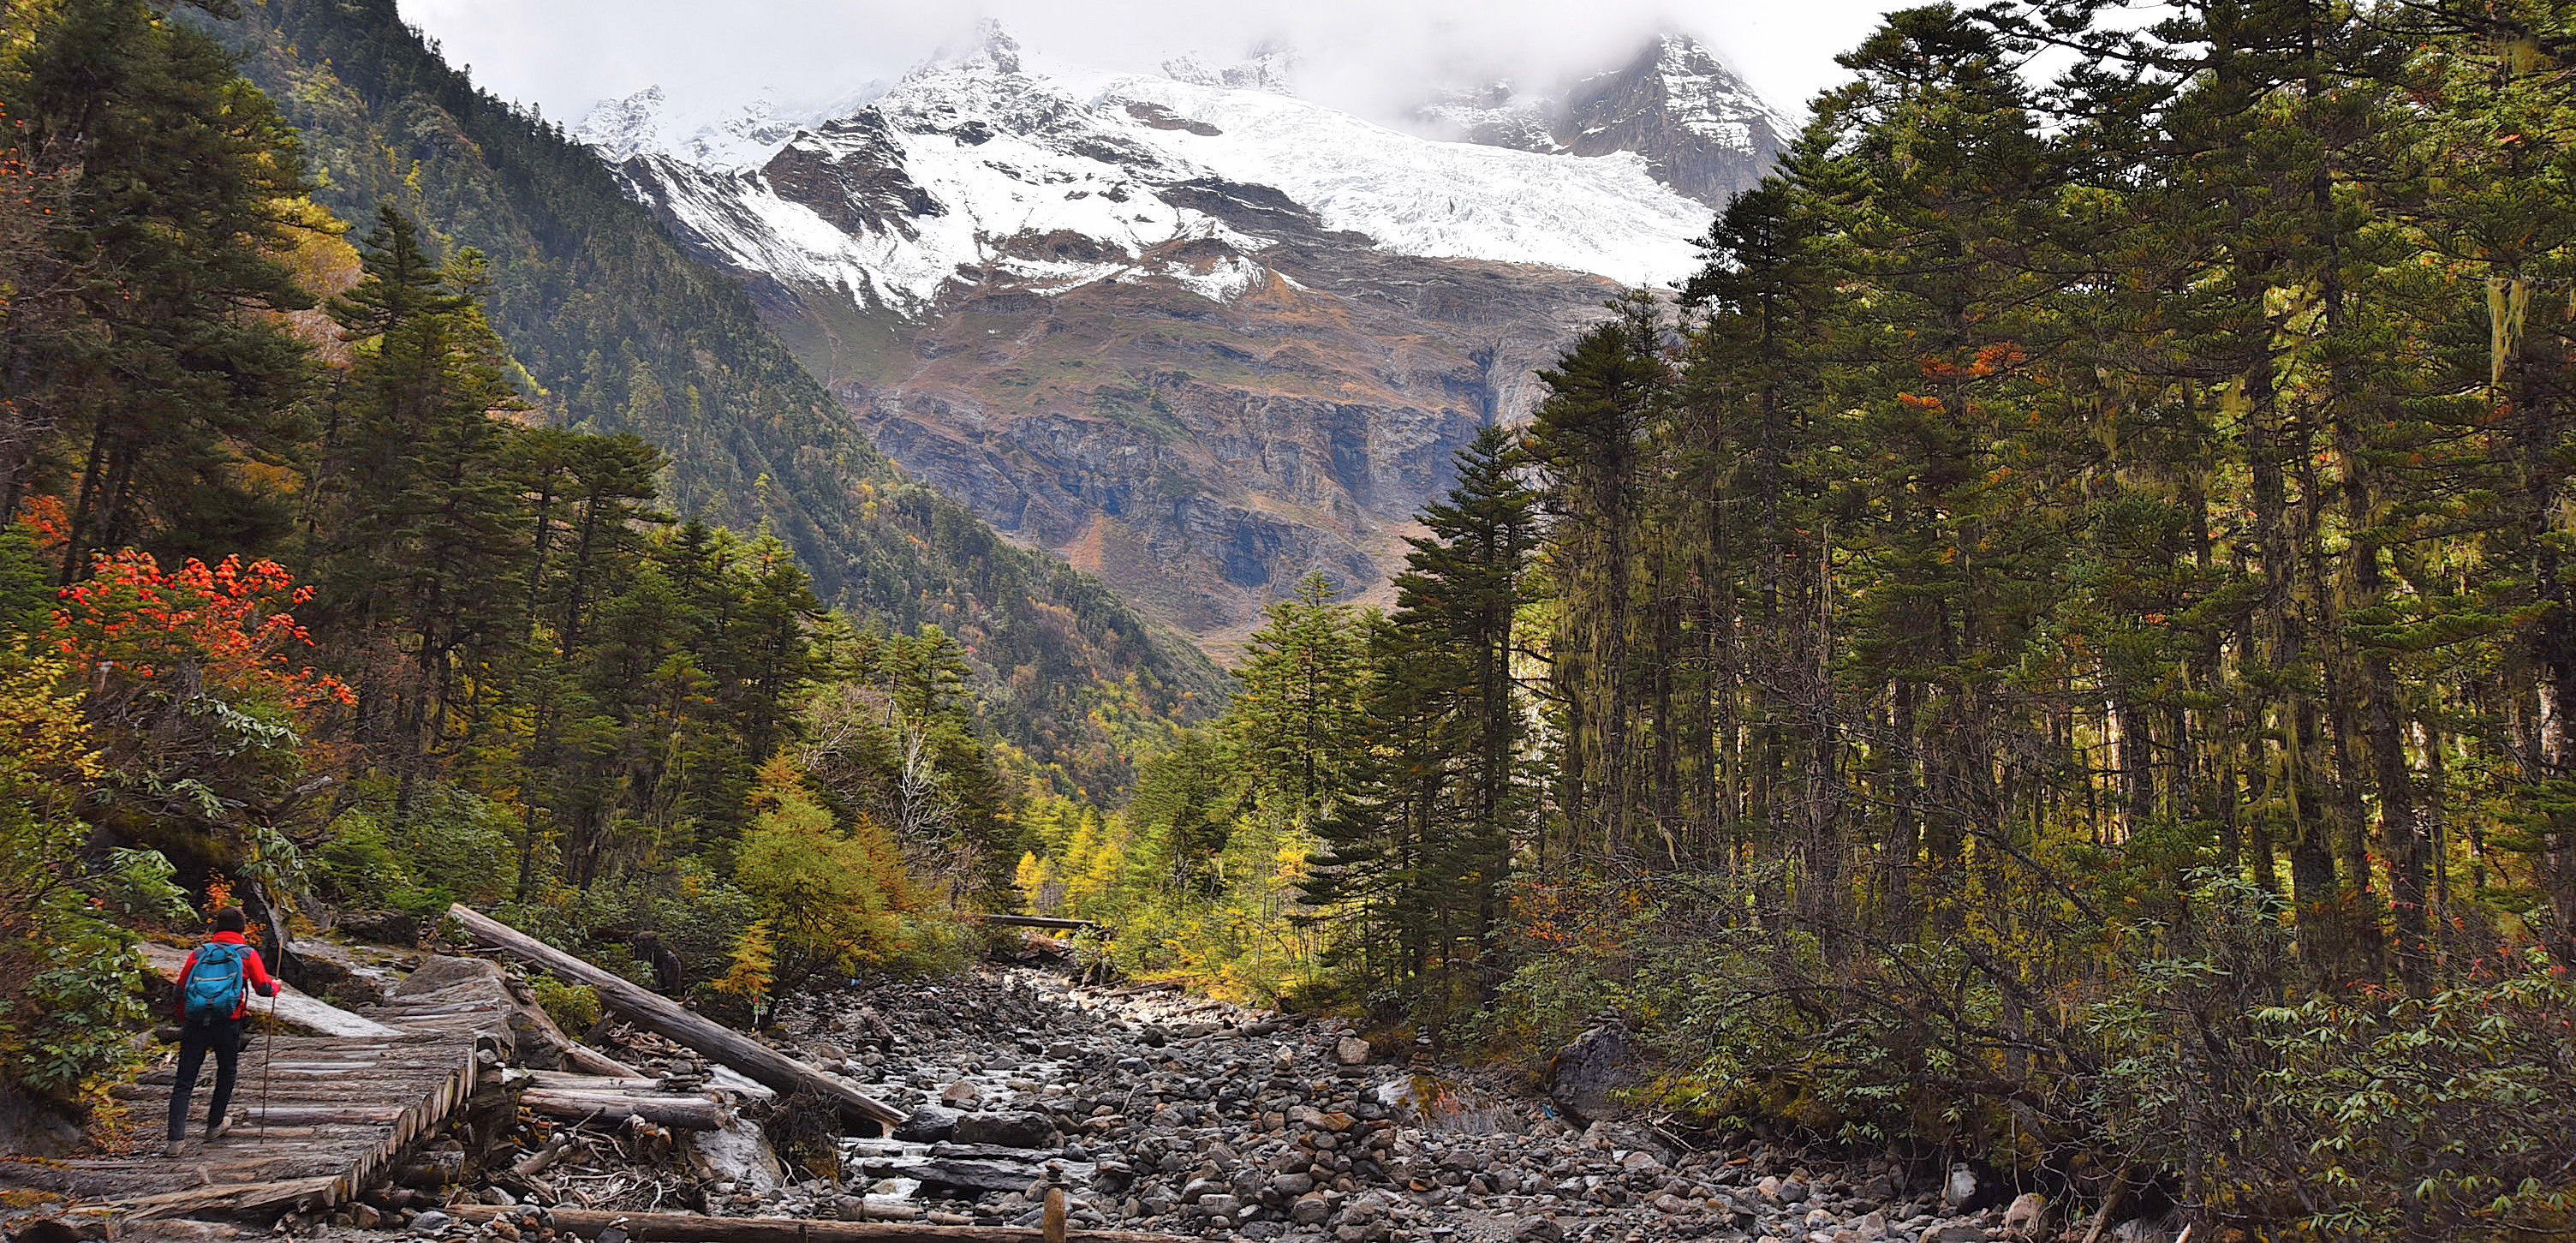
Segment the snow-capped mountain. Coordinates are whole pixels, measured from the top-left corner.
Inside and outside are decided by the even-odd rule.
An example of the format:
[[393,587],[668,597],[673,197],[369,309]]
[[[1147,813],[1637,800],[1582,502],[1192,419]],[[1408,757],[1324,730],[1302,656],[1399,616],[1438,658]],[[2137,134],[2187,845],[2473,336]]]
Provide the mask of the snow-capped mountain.
[[885,83],[873,83],[820,104],[795,105],[767,92],[746,103],[717,111],[673,107],[660,87],[648,87],[624,98],[602,101],[570,131],[572,137],[617,163],[641,154],[665,154],[693,164],[723,167],[759,162],[785,145],[801,130],[853,112],[885,93]]
[[1588,156],[1630,153],[1642,157],[1658,181],[1713,208],[1760,179],[1797,129],[1796,122],[1766,103],[1709,50],[1688,36],[1665,34],[1652,39],[1627,66],[1580,80],[1558,93],[1526,92],[1507,81],[1441,91],[1415,111],[1415,118],[1434,136],[1531,152]]
[[[924,64],[875,99],[810,116],[768,102],[714,117],[673,116],[655,91],[604,104],[576,129],[683,241],[747,281],[784,336],[905,468],[965,499],[998,527],[1101,573],[1145,608],[1223,648],[1307,570],[1322,568],[1358,591],[1382,589],[1418,507],[1448,483],[1451,453],[1487,421],[1520,418],[1537,398],[1533,373],[1623,285],[1672,285],[1694,270],[1710,207],[1658,179],[1654,160],[1633,150],[1588,154],[1436,140],[1375,125],[1289,94],[1293,59],[1276,49],[1231,68],[1177,59],[1160,75],[1047,72],[997,29],[977,47]],[[1599,134],[1670,135],[1631,116],[1635,89],[1597,90]]]
[[[1670,284],[1690,272],[1707,207],[1655,182],[1645,160],[1628,152],[1578,159],[1418,138],[1277,92],[1278,80],[1239,70],[1200,72],[1198,81],[1130,74],[1086,81],[1032,73],[1009,38],[995,31],[975,54],[923,66],[868,107],[804,127],[761,108],[698,127],[674,144],[649,92],[602,108],[574,133],[613,159],[645,158],[631,177],[684,231],[732,266],[795,284],[824,284],[913,316],[925,313],[965,270],[992,270],[1059,290],[1129,272],[1165,244],[1210,239],[1237,253],[1217,264],[1146,264],[1146,270],[1222,299],[1254,281],[1261,236],[1234,231],[1189,202],[1214,182],[1266,187],[1315,213],[1327,229],[1359,233],[1389,253],[1547,265],[1635,284]],[[1213,86],[1229,74],[1258,88]],[[1080,236],[1082,247],[1031,241]]]

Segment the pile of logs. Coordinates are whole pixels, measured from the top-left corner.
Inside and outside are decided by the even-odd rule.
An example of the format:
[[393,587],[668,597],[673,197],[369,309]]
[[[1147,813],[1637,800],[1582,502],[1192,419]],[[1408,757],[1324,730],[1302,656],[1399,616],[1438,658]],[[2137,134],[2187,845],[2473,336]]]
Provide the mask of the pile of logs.
[[570,1120],[621,1123],[632,1116],[674,1130],[707,1131],[723,1129],[731,1119],[730,1111],[723,1101],[705,1093],[667,1088],[660,1079],[649,1077],[616,1077],[540,1070],[528,1072],[529,1082],[520,1095],[520,1103],[537,1114]]
[[[881,1134],[908,1116],[861,1093],[849,1082],[685,1009],[662,996],[457,903],[448,913],[477,943],[542,968],[560,978],[594,988],[608,1012],[688,1047],[781,1094],[808,1091],[837,1106],[846,1118],[870,1133]],[[566,1089],[610,1096],[635,1095],[619,1088]]]

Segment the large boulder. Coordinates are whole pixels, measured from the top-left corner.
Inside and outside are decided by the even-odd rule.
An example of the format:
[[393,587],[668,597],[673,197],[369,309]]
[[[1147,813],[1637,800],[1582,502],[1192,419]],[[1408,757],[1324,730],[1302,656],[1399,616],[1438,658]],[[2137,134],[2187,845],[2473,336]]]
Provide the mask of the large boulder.
[[1643,1054],[1624,1025],[1613,1022],[1593,1027],[1563,1049],[1551,1063],[1548,1094],[1557,1107],[1582,1124],[1617,1117],[1626,1110],[1615,1096],[1644,1082]]

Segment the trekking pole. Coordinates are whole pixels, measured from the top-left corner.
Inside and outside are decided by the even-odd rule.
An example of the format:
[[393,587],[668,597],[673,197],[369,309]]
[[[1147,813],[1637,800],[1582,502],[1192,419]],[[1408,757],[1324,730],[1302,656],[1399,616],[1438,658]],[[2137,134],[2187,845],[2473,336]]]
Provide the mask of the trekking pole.
[[275,1010],[277,998],[273,995],[265,1013],[266,1021],[262,1036],[262,1061],[260,1095],[260,1118],[258,1130],[258,1142],[264,1146],[269,1109],[270,1069],[273,1058],[273,1048],[277,1025]]

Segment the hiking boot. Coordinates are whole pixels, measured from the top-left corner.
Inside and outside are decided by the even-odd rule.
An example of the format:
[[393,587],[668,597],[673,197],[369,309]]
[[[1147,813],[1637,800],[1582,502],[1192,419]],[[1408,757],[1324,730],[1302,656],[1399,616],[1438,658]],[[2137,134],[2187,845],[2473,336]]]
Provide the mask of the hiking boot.
[[230,1112],[219,1121],[210,1119],[207,1126],[206,1139],[210,1142],[227,1136],[247,1119],[243,1111],[236,1110]]
[[181,1157],[186,1153],[188,1146],[188,1141],[184,1138],[168,1140],[163,1151],[164,1159],[173,1159]]

